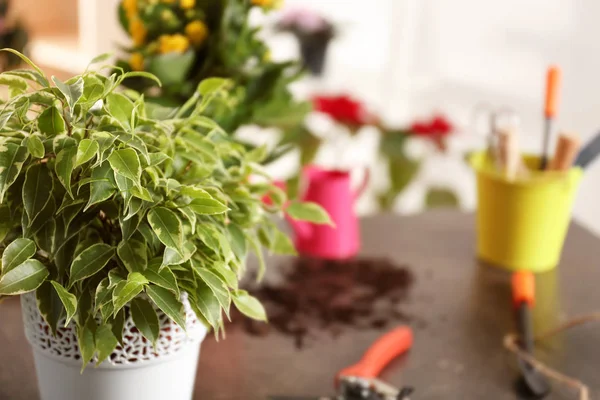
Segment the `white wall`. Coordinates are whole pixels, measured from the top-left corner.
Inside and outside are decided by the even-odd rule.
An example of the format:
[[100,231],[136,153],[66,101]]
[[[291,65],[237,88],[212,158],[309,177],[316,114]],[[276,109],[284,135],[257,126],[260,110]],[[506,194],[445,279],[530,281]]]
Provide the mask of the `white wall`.
[[[484,101],[500,106],[507,105],[519,111],[522,121],[522,142],[526,150],[538,152],[541,146],[543,92],[546,66],[553,63],[560,65],[563,72],[562,96],[557,128],[580,133],[584,140],[589,139],[600,127],[600,46],[597,40],[600,30],[597,18],[600,12],[600,3],[596,0],[507,0],[501,1],[461,0],[389,0],[371,1],[366,8],[364,1],[308,0],[288,0],[287,5],[304,5],[322,12],[354,30],[333,44],[326,85],[345,89],[358,94],[382,107],[388,119],[399,121],[436,110],[446,111],[465,128],[457,148],[466,149],[484,143],[468,131],[472,110],[477,103]],[[574,208],[575,219],[600,233],[600,208],[596,206],[600,197],[600,188],[594,183],[600,179],[600,161],[588,170]],[[435,170],[458,187],[463,187],[469,197],[464,202],[469,208],[474,206],[474,187],[463,181],[474,179],[457,166],[448,174],[448,165],[434,160],[424,180],[436,175]],[[350,63],[349,54],[356,54]],[[376,77],[367,74],[385,74]]]

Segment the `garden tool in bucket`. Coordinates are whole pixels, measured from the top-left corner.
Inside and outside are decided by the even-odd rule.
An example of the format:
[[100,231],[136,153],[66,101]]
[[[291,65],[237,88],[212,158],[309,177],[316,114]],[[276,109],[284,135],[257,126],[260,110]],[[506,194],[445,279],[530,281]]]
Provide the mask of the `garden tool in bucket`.
[[330,259],[346,259],[354,256],[358,253],[360,246],[360,236],[358,219],[354,209],[355,202],[367,186],[369,179],[369,170],[365,168],[365,174],[363,180],[358,189],[354,190],[351,187],[350,171],[330,170],[315,166],[306,166],[303,171],[302,178],[305,188],[302,200],[316,203],[323,207],[331,217],[334,225],[316,225],[311,223],[288,218],[296,236],[295,243],[298,253],[319,258]]
[[484,261],[513,270],[526,270],[534,272],[540,272],[552,269],[558,264],[570,220],[572,204],[582,176],[582,171],[578,166],[565,171],[539,171],[540,158],[535,156],[524,156],[524,162],[530,171],[526,177],[511,178],[498,169],[488,151],[471,154],[469,161],[477,176],[478,198],[477,223],[477,255]]

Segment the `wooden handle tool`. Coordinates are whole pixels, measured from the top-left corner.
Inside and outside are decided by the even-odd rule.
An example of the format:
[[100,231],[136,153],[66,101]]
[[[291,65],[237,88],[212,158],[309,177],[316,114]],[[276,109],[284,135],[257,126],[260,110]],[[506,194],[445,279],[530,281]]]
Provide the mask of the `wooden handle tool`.
[[518,137],[515,131],[511,130],[503,130],[498,132],[498,151],[497,151],[499,166],[509,180],[514,180],[522,168],[522,162],[519,151],[519,146]]
[[549,170],[560,171],[565,171],[570,169],[574,162],[581,146],[581,141],[578,135],[572,134],[561,133],[558,139],[555,153],[548,167]]

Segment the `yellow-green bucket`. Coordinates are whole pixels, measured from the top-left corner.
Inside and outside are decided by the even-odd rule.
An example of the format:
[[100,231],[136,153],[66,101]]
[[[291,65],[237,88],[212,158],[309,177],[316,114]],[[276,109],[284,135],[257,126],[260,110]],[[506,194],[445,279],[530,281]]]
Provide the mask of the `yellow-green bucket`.
[[478,195],[477,226],[477,249],[479,258],[486,262],[512,270],[528,270],[534,272],[541,272],[553,269],[559,262],[565,237],[570,223],[572,204],[582,176],[582,170],[577,167],[567,172],[539,172],[539,157],[525,156],[525,162],[531,171],[529,176],[521,179],[509,180],[497,169],[487,152],[479,152],[469,156],[469,162],[476,172]]

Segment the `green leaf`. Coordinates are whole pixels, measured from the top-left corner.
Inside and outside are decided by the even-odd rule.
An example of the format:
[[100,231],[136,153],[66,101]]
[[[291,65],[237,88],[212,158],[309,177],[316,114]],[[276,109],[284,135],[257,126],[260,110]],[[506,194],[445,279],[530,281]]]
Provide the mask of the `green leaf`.
[[162,83],[165,87],[169,87],[183,83],[186,78],[195,59],[195,52],[189,51],[183,54],[171,53],[163,54],[151,57],[148,67],[148,71],[155,75]]
[[[49,82],[47,80],[44,75],[36,71],[29,69],[17,69],[3,72],[2,75],[13,76],[17,77],[37,83],[43,86],[49,86]],[[24,95],[29,96],[44,93],[44,95],[49,95],[44,92],[33,92]],[[52,96],[52,101],[54,100],[54,96]]]
[[175,275],[174,274],[169,267],[165,266],[161,268],[160,263],[151,263],[145,271],[143,271],[144,276],[148,279],[148,281],[163,288],[170,290],[179,298],[180,292]]
[[114,181],[114,175],[109,163],[105,162],[100,167],[93,169],[91,177],[95,180],[91,182],[90,191],[90,198],[84,210],[85,211],[93,205],[104,201],[110,198],[116,191],[116,187]]
[[221,323],[221,305],[211,289],[207,285],[202,282],[199,282],[198,287],[191,299],[191,305],[198,317],[203,317],[216,331]]
[[78,297],[78,306],[77,313],[74,319],[76,322],[78,328],[84,325],[90,320],[93,322],[94,318],[89,318],[93,315],[93,294],[92,290],[83,290]]
[[16,267],[32,257],[36,251],[36,247],[34,242],[28,239],[18,238],[9,244],[5,249],[2,255],[2,264],[0,270],[2,274],[6,274]]
[[28,87],[26,80],[21,77],[15,75],[11,75],[2,73],[0,76],[0,84],[8,87],[12,91],[16,94],[21,94],[27,91]]
[[5,194],[8,189],[16,180],[22,168],[23,164],[26,160],[28,156],[26,148],[12,143],[6,143],[4,144],[0,144],[0,203],[2,203]]
[[259,146],[247,153],[245,158],[247,162],[251,162],[260,163],[265,160],[268,154],[268,149],[266,145],[262,145],[264,146]]
[[28,168],[24,184],[22,190],[23,201],[24,207],[30,222],[31,223],[44,208],[51,197],[54,186],[54,181],[48,169],[45,164],[34,164]]
[[141,272],[145,270],[147,266],[147,254],[145,244],[135,239],[129,239],[121,242],[117,249],[117,254],[129,272]]
[[77,150],[75,165],[75,167],[79,166],[91,160],[97,153],[99,149],[99,145],[95,140],[89,139],[83,139],[79,144]]
[[77,151],[77,147],[68,147],[62,149],[57,155],[55,162],[55,171],[59,181],[67,191],[72,198],[74,198],[72,193],[71,186],[71,178],[76,158]]
[[102,98],[104,91],[104,85],[102,81],[95,75],[87,75],[83,77],[84,81],[84,88],[83,95],[79,103],[84,103],[89,106],[92,105]]
[[128,146],[138,151],[148,165],[150,163],[150,159],[147,147],[143,139],[136,135],[128,134],[120,134],[117,139]]
[[227,261],[233,258],[234,254],[228,241],[224,234],[222,234],[215,226],[208,224],[198,224],[197,229],[197,234],[202,242],[222,258]]
[[150,73],[142,71],[132,71],[126,73],[122,75],[122,80],[129,79],[127,78],[139,77],[148,79],[154,81],[161,88],[162,84],[160,80],[154,75]]
[[233,297],[234,303],[237,309],[245,315],[253,319],[261,321],[266,321],[267,319],[266,312],[264,308],[261,304],[257,299],[250,295],[246,291],[240,290],[235,293]]
[[174,212],[164,207],[157,207],[150,210],[147,217],[149,224],[159,239],[165,246],[178,251],[182,248],[183,240],[183,230],[181,221]]
[[131,190],[135,185],[133,181],[119,174],[115,173],[114,175],[117,186],[122,197],[124,201],[124,205],[123,208],[126,209],[129,207],[130,202],[132,198]]
[[239,285],[238,282],[238,277],[225,262],[217,262],[212,264],[210,268],[209,266],[209,270],[220,277],[230,288],[237,289]]
[[234,224],[227,225],[228,240],[230,241],[232,249],[238,259],[244,261],[247,253],[247,242],[243,232],[241,228]]
[[65,328],[74,316],[76,312],[77,308],[77,299],[75,295],[69,292],[61,285],[57,282],[53,281],[49,281],[52,285],[57,293],[65,309],[67,314],[65,324]]
[[110,281],[108,277],[106,277],[100,282],[96,288],[95,293],[95,312],[103,308],[106,304],[110,302],[112,303],[112,299],[113,287],[110,287]]
[[213,143],[211,142],[201,134],[194,131],[189,130],[184,133],[181,137],[181,139],[190,146],[204,158],[208,161],[213,163],[218,162],[219,158],[217,150]]
[[39,260],[29,259],[2,276],[0,280],[0,295],[16,295],[26,293],[37,289],[45,280],[48,277],[49,273],[47,269]]
[[1,51],[9,52],[20,58],[26,63],[34,69],[43,79],[40,83],[45,87],[49,87],[49,83],[47,79],[45,77],[41,69],[35,64],[27,57],[23,54],[16,50],[11,48],[4,48],[0,50]]
[[130,128],[131,117],[134,111],[134,106],[132,102],[125,96],[121,94],[117,93],[112,93],[107,96],[106,101],[106,108],[109,114],[119,121],[124,128]]
[[195,233],[196,228],[197,218],[196,214],[188,207],[183,207],[178,209],[183,215],[184,217],[188,222],[191,228],[191,234],[194,235]]
[[152,306],[148,301],[138,298],[132,300],[131,305],[131,313],[134,324],[146,339],[155,345],[160,333],[159,322],[156,312]]
[[159,286],[149,285],[146,289],[146,293],[157,306],[163,312],[183,329],[186,330],[186,322],[185,313],[183,305],[175,295],[169,290]]
[[38,158],[43,158],[45,155],[45,149],[43,144],[39,136],[35,135],[33,135],[28,138],[27,143],[27,148],[33,157]]
[[136,213],[132,218],[125,220],[120,220],[122,235],[123,240],[127,240],[137,231],[141,221],[142,215]]
[[225,213],[228,209],[228,207],[222,203],[215,199],[209,198],[196,198],[189,204],[189,208],[190,208],[196,213],[200,215],[212,215]]
[[5,205],[0,205],[0,242],[3,242],[7,235],[12,229],[14,223],[12,219],[9,207]]
[[115,312],[119,311],[123,307],[127,304],[141,292],[146,284],[148,284],[148,280],[140,273],[136,272],[131,272],[128,276],[127,280],[119,283],[116,286],[113,293],[113,303]]
[[95,57],[89,62],[88,67],[94,64],[101,63],[106,61],[112,57],[112,53],[104,53]]
[[82,77],[78,77],[74,82],[68,84],[63,82],[59,79],[52,75],[52,79],[56,86],[60,91],[64,95],[68,105],[72,112],[75,104],[79,101],[83,94],[84,81]]
[[101,164],[104,160],[104,155],[108,149],[112,148],[114,141],[115,143],[116,137],[108,132],[96,132],[91,135],[91,138],[97,142],[99,147],[98,152],[98,159],[96,164]]
[[61,134],[59,135],[58,135],[52,139],[52,143],[54,152],[57,154],[63,149],[71,147],[77,147],[77,141],[73,138],[69,136],[66,134]]
[[125,310],[123,309],[118,312],[117,312],[112,320],[112,331],[115,336],[119,342],[119,343],[123,344],[123,331],[125,323]]
[[131,190],[131,194],[135,197],[139,199],[151,202],[153,201],[152,195],[150,193],[146,188],[139,186],[141,187],[133,187]]
[[78,330],[77,338],[78,340],[78,345],[82,358],[82,365],[81,372],[83,373],[85,367],[89,364],[93,357],[96,351],[94,336],[96,328],[96,324],[92,318],[83,323],[85,324]]
[[109,324],[102,324],[97,330],[94,336],[95,342],[95,348],[97,352],[97,359],[96,366],[98,366],[106,359],[110,356],[115,349],[118,344],[118,340],[114,335],[112,331],[112,326]]
[[247,240],[253,248],[255,254],[256,254],[259,265],[258,266],[257,281],[261,281],[264,276],[266,270],[266,266],[262,249],[258,241],[255,237],[247,236],[246,237]]
[[163,266],[170,265],[178,265],[187,262],[193,255],[197,250],[196,246],[194,245],[192,241],[186,241],[183,246],[182,252],[183,256],[175,250],[168,248],[164,251],[162,264]]
[[139,183],[141,172],[141,165],[137,154],[134,149],[126,148],[128,149],[114,150],[108,158],[108,161],[114,172],[127,178],[130,179],[138,185]]
[[229,316],[229,312],[231,301],[231,295],[227,286],[223,279],[193,259],[192,264],[194,271],[203,282],[209,287],[216,297],[219,303],[224,310],[227,316]]
[[294,245],[288,236],[283,233],[277,229],[273,229],[273,236],[271,244],[270,249],[273,253],[283,255],[296,255],[297,253]]
[[76,282],[94,275],[102,269],[110,260],[114,254],[114,249],[113,247],[103,243],[98,243],[84,250],[76,257],[71,265],[70,272],[70,287]]
[[285,210],[288,215],[294,219],[306,221],[318,224],[327,224],[333,226],[334,225],[326,211],[318,204],[311,202],[301,202],[293,201]]
[[219,92],[224,90],[231,84],[231,80],[222,78],[207,78],[200,82],[197,88],[198,93],[204,96],[208,96]]
[[119,268],[114,268],[109,272],[108,276],[109,280],[109,288],[112,288],[116,286],[120,282],[126,280],[121,275],[118,269]]
[[167,154],[161,153],[150,153],[149,156],[149,161],[150,159],[149,165],[152,166],[156,166],[162,164],[162,163],[170,158]]
[[57,135],[65,132],[66,128],[65,127],[66,125],[63,117],[58,109],[54,106],[46,108],[39,116],[37,120],[38,122],[38,129],[43,133],[50,135]]
[[64,313],[64,307],[60,298],[49,281],[45,281],[35,292],[37,305],[40,313],[48,325],[49,325],[53,335],[56,335],[58,324]]

